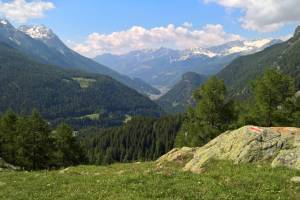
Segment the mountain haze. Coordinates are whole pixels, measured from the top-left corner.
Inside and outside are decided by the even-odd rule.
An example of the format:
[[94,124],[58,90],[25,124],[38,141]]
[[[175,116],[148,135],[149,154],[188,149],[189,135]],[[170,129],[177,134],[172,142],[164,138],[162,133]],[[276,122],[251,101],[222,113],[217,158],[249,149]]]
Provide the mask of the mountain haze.
[[176,50],[165,48],[133,51],[123,55],[119,55],[105,54],[97,56],[95,60],[100,63],[110,66],[115,70],[126,75],[134,77],[138,77],[158,88],[170,88],[178,82],[183,74],[187,72],[194,72],[207,75],[212,75],[217,73],[233,60],[239,56],[249,54],[260,51],[269,46],[280,41],[276,40],[262,39],[263,40],[243,41],[234,41],[222,45],[209,48],[197,48],[182,50]]

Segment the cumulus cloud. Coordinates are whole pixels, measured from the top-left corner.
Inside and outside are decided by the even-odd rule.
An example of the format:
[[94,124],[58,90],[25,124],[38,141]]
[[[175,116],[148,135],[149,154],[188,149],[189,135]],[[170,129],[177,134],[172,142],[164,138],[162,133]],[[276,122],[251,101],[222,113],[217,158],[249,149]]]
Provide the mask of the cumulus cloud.
[[51,2],[47,2],[39,0],[30,1],[22,0],[16,0],[8,2],[4,2],[0,0],[0,14],[9,19],[16,22],[23,23],[30,19],[35,18],[40,18],[44,16],[44,12],[51,9],[55,8],[54,4]]
[[277,30],[286,24],[300,22],[300,0],[204,0],[204,2],[209,3],[213,2],[221,5],[227,8],[235,8],[242,9],[243,16],[240,20],[243,28],[256,31],[263,32],[271,32]]
[[75,44],[71,45],[74,50],[80,53],[90,57],[105,53],[122,54],[134,50],[165,47],[176,49],[182,49],[198,47],[207,47],[222,44],[226,42],[241,39],[240,35],[231,34],[225,32],[222,25],[212,25],[210,24],[205,26],[200,29],[193,29],[190,24],[186,23],[185,25],[177,27],[171,24],[167,26],[157,27],[150,29],[146,29],[139,26],[135,26],[127,30],[119,32],[114,32],[110,34],[91,33],[83,43]]

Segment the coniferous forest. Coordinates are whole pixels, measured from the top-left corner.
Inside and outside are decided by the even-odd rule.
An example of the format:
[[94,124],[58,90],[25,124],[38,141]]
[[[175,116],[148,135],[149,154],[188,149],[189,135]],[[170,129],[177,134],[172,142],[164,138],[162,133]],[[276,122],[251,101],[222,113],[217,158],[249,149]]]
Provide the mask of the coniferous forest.
[[11,111],[7,111],[0,119],[0,157],[11,164],[22,167],[27,170],[52,169],[83,163],[86,161],[85,155],[79,143],[74,136],[72,128],[67,125],[62,123],[56,128],[52,128],[47,121],[44,120],[37,111],[33,111],[32,116],[23,116],[17,115]]
[[132,119],[131,121],[120,127],[96,131],[93,135],[88,135],[84,134],[81,139],[86,151],[90,163],[101,164],[109,164],[113,162],[125,162],[154,160],[156,159],[173,148],[176,136],[181,126],[183,116],[177,115],[179,116],[171,116],[160,118],[153,118],[137,117]]
[[267,70],[264,75],[252,82],[252,96],[244,101],[235,100],[228,97],[228,93],[224,82],[214,77],[210,78],[205,84],[195,91],[194,98],[197,103],[194,108],[190,107],[186,114],[182,115],[167,116],[159,118],[135,117],[125,122],[122,126],[110,128],[101,128],[97,127],[73,131],[71,127],[63,123],[54,128],[35,111],[29,116],[20,116],[9,110],[1,116],[0,125],[0,157],[12,164],[31,170],[56,168],[85,163],[98,164],[109,164],[115,162],[128,162],[154,160],[169,151],[176,146],[202,146],[226,130],[237,128],[249,124],[261,126],[300,126],[300,97],[296,94],[295,81],[290,77],[277,70]]

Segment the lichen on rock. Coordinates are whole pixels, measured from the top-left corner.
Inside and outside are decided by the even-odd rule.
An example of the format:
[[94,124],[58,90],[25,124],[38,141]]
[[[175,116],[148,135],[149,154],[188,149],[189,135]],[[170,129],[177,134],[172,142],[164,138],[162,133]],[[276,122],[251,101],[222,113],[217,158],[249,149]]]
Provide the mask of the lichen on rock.
[[[166,162],[179,162],[187,161],[184,164],[183,170],[197,173],[209,160],[231,160],[235,163],[268,162],[274,167],[283,166],[296,169],[300,169],[300,128],[278,127],[274,127],[268,128],[252,126],[246,126],[236,130],[226,132],[217,137],[204,146],[197,148],[189,148],[185,147],[181,149],[175,149],[163,156],[158,160],[158,164]],[[193,159],[178,159],[188,155]]]
[[192,159],[196,150],[196,148],[182,147],[184,148],[175,148],[166,154],[161,157],[157,160],[157,166],[161,167],[169,163],[175,163],[178,165],[183,165],[183,166],[189,161]]

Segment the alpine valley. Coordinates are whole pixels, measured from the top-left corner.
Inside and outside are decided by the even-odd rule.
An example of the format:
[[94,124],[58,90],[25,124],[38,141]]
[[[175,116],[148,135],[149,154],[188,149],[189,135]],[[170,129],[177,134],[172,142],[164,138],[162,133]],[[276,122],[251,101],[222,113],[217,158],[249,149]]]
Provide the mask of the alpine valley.
[[[0,37],[0,200],[98,200],[185,199],[290,200],[300,200],[300,25],[293,31],[299,21],[299,7],[296,0],[243,1],[239,0],[141,1],[76,1],[34,0],[0,0]],[[31,23],[48,25],[27,25]]]
[[[34,109],[39,110],[43,117],[49,120],[55,124],[63,120],[78,128],[89,125],[94,125],[109,126],[122,124],[126,117],[134,115],[151,116],[159,116],[162,112],[161,108],[145,96],[137,92],[128,86],[137,83],[138,86],[144,86],[135,81],[76,53],[69,49],[53,34],[51,30],[43,26],[38,26],[30,28],[24,26],[17,30],[6,20],[1,20],[0,27],[0,106],[0,114],[9,109],[19,113],[28,114]],[[107,75],[110,75],[118,80],[116,80]]]

